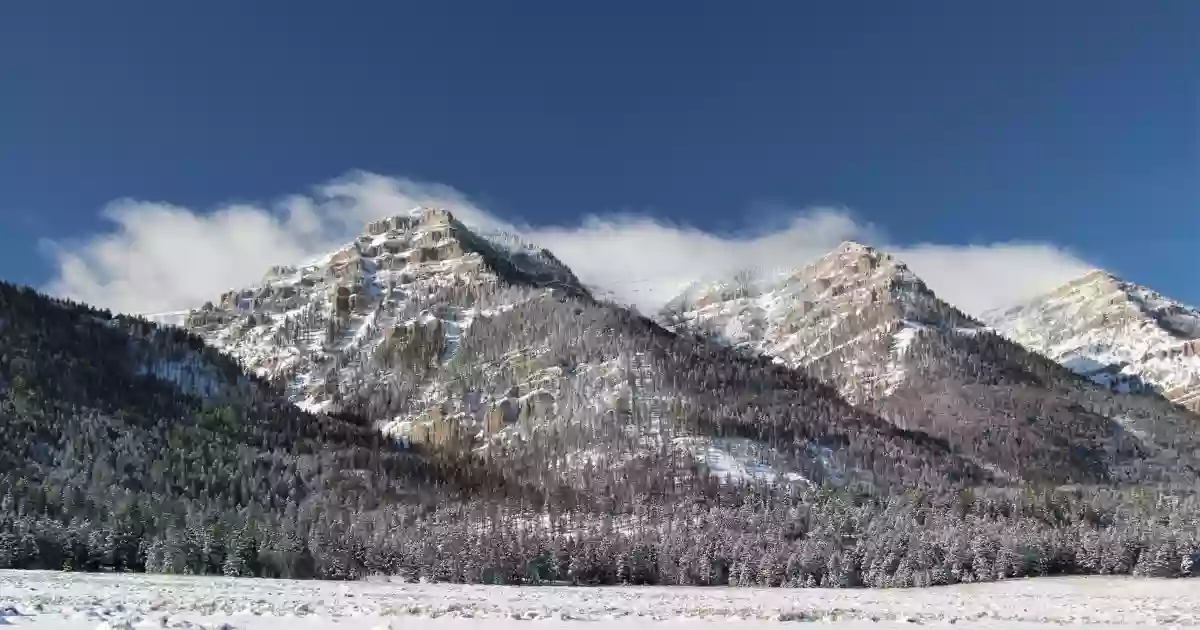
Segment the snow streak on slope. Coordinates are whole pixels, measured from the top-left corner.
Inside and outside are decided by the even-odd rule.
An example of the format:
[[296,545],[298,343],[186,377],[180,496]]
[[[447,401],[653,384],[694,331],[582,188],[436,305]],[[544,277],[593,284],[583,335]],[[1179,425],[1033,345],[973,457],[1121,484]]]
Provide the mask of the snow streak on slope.
[[183,326],[187,319],[189,311],[169,311],[167,312],[153,313],[142,315],[143,318],[156,323],[162,326]]
[[1100,270],[1095,270],[1049,293],[1022,305],[985,314],[984,318],[1001,333],[1034,350],[1050,357],[1089,379],[1118,391],[1157,390],[1174,402],[1200,411],[1200,311],[1169,299],[1147,288],[1124,281]]
[[[745,483],[762,482],[770,484],[783,483],[812,485],[805,477],[780,463],[787,460],[772,449],[759,442],[743,438],[708,438],[682,437],[673,439],[675,448],[694,459],[707,469],[709,473],[721,480],[733,483]],[[836,462],[831,458],[824,460],[827,470],[836,471]]]
[[954,625],[981,629],[1059,626],[1121,628],[1144,626],[1195,627],[1200,623],[1200,591],[1191,581],[1118,578],[1043,578],[925,589],[864,590],[653,587],[505,587],[409,584],[383,579],[348,583],[151,575],[0,571],[0,624],[33,630],[81,630],[153,628],[264,630],[343,628],[349,630],[417,628],[498,628],[538,621],[538,626],[584,625],[594,628],[626,628],[663,623],[670,627],[707,627],[717,622],[751,628],[815,620],[838,628],[897,628],[923,624]]

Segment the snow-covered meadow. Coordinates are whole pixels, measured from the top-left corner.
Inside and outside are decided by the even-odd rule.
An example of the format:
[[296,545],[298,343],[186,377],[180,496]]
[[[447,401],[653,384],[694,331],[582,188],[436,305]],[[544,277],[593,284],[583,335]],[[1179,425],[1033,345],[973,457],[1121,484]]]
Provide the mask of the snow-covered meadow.
[[610,628],[644,625],[688,626],[733,622],[748,628],[790,622],[817,622],[845,628],[896,628],[914,625],[957,625],[972,628],[1034,628],[1051,624],[1118,628],[1142,626],[1200,627],[1200,580],[1155,580],[1131,578],[1044,578],[927,589],[866,590],[633,587],[500,587],[403,583],[383,578],[352,583],[150,575],[0,571],[0,625],[40,630],[134,630],[154,628],[193,630],[277,630],[443,628],[576,625]]

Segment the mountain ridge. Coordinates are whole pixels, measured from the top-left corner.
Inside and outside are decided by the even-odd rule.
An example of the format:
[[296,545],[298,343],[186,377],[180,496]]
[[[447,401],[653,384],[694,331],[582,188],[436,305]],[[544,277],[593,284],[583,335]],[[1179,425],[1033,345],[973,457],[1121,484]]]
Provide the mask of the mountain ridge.
[[[749,359],[758,356],[833,384],[837,396],[905,431],[917,431],[945,441],[974,464],[1015,477],[1031,475],[1064,482],[1190,477],[1197,444],[1183,433],[1200,425],[1195,417],[1092,390],[1060,366],[1005,339],[978,320],[944,302],[898,258],[873,247],[848,240],[810,265],[765,279],[742,273],[731,281],[694,285],[655,320],[615,328],[609,310],[622,308],[599,302],[551,252],[503,235],[480,236],[442,209],[415,209],[407,215],[369,222],[358,239],[305,267],[272,269],[261,287],[232,292],[188,316],[187,325],[289,391],[289,396],[309,410],[359,412],[394,439],[467,445],[490,454],[562,429],[563,404],[580,388],[604,392],[585,424],[595,439],[608,440],[599,416],[629,405],[636,393],[614,376],[643,361],[646,379],[655,379],[665,357],[697,352],[675,348],[664,356],[651,326],[664,325],[664,332],[691,332]],[[607,347],[580,368],[562,336],[566,330]],[[684,449],[670,431],[635,423],[630,430],[658,446],[621,446],[649,456],[667,440]],[[674,390],[680,381],[648,398],[701,411],[680,401],[699,397],[700,390]],[[633,354],[587,327],[605,322],[603,332],[642,338]],[[507,354],[495,354],[496,343],[507,344]],[[578,328],[581,314],[595,323]],[[791,467],[811,454],[788,458]],[[510,340],[482,342],[489,335]],[[299,295],[304,304],[286,303]]]
[[[865,406],[899,424],[953,440],[963,449],[981,449],[985,461],[1006,461],[1009,472],[1024,468],[1028,474],[1042,474],[1027,464],[1057,451],[1055,465],[1046,460],[1042,465],[1085,477],[1093,475],[1142,476],[1144,462],[1152,460],[1159,474],[1168,474],[1177,446],[1193,458],[1200,419],[1157,402],[1116,397],[1089,388],[1067,369],[996,334],[989,326],[942,301],[904,263],[886,253],[848,241],[810,264],[754,286],[734,280],[686,293],[670,303],[659,317],[668,325],[687,328],[750,353],[769,356],[786,365],[800,367],[835,385],[853,403]],[[1075,451],[1085,445],[1091,454],[1080,460]],[[1105,474],[1084,462],[1104,462]],[[996,440],[996,429],[1009,437]]]
[[[477,456],[520,462],[519,450],[538,447],[580,464],[564,474],[582,485],[604,465],[620,474],[640,458],[683,457],[715,470],[712,460],[746,466],[730,451],[749,452],[768,466],[750,466],[770,479],[814,483],[833,477],[853,483],[937,482],[928,470],[959,471],[968,478],[984,474],[925,436],[907,433],[843,402],[836,392],[804,376],[677,335],[631,310],[597,300],[551,252],[528,244],[501,243],[503,235],[481,236],[442,210],[420,209],[406,215],[368,223],[361,237],[306,266],[274,268],[260,286],[233,291],[189,314],[185,325],[280,387],[306,410],[360,415],[388,436],[409,443],[469,450]],[[811,426],[796,425],[799,409],[809,409]],[[746,373],[776,386],[774,393],[763,391]],[[729,400],[712,399],[713,391],[730,392]],[[727,411],[736,421],[716,416],[716,410]],[[873,450],[886,443],[892,453]],[[919,458],[896,454],[922,452]]]

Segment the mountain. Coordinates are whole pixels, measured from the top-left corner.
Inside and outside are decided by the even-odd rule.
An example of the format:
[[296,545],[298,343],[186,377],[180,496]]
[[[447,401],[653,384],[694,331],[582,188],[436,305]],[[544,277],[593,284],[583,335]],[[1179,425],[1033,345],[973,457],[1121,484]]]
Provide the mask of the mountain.
[[[751,379],[773,389],[771,412],[793,424],[754,422],[755,436],[740,437],[747,424],[710,417],[691,419],[728,432],[715,441],[675,434],[681,448],[667,451],[674,467],[665,469],[651,452],[627,479],[599,474],[593,485],[559,483],[577,464],[563,456],[564,448],[579,444],[583,470],[606,470],[602,455],[619,455],[597,439],[598,425],[563,423],[516,458],[514,452],[468,457],[451,449],[405,448],[350,411],[313,414],[294,406],[269,382],[244,372],[235,360],[182,329],[103,311],[0,283],[0,568],[72,569],[344,579],[379,573],[402,574],[429,580],[522,583],[563,580],[586,583],[791,584],[862,585],[859,566],[840,561],[841,550],[857,545],[849,527],[867,527],[886,504],[883,499],[801,483],[762,482],[761,469],[734,483],[717,483],[707,470],[687,470],[688,452],[725,450],[767,469],[773,462],[754,446],[775,437],[780,448],[812,436],[833,440],[814,452],[830,466],[841,459],[900,484],[960,489],[946,481],[955,462],[968,482],[979,476],[926,437],[910,436],[846,406],[819,385],[768,365],[766,371],[717,349],[711,356],[624,310],[588,304],[581,293],[539,297],[531,287],[506,321],[499,315],[480,315],[471,329],[515,332],[525,323],[544,328],[571,318],[559,343],[577,350],[578,366],[607,350],[603,341],[585,339],[589,333],[646,345],[644,363],[691,360],[714,398],[697,401],[716,410],[715,396],[752,397]],[[637,401],[611,406],[598,399],[610,424],[670,428],[649,414],[672,411]],[[786,568],[784,542],[809,533],[805,564]],[[639,364],[614,375],[638,392]],[[502,347],[472,346],[467,335],[461,351],[505,355]],[[850,501],[859,516],[853,526],[844,522]],[[948,514],[946,528],[959,527],[962,517]],[[808,404],[788,393],[789,387],[806,392]],[[837,435],[822,423],[846,423]],[[756,409],[726,402],[730,412]],[[572,420],[581,421],[589,412],[576,408]],[[598,391],[576,392],[589,401]]]
[[[339,377],[352,362],[356,366],[399,345],[401,334],[421,335],[436,329],[441,359],[454,358],[459,342],[459,328],[468,328],[475,317],[505,310],[544,287],[578,295],[588,294],[571,272],[549,253],[513,239],[485,239],[466,229],[447,212],[421,208],[412,213],[371,222],[354,242],[304,265],[271,267],[257,287],[231,291],[183,316],[183,326],[203,337],[207,343],[236,357],[247,369],[286,386],[289,397],[311,411],[337,410],[346,387],[339,385]],[[531,289],[530,293],[493,295],[501,278]],[[157,317],[166,321],[176,314],[163,314]]]
[[[282,340],[331,331],[333,342],[312,342],[294,374],[329,381],[314,394],[264,363],[265,380],[186,330],[111,313],[0,283],[0,569],[59,569],[344,579],[380,574],[449,582],[790,586],[922,586],[1061,573],[1128,573],[1169,577],[1195,574],[1200,562],[1200,504],[1196,495],[1160,487],[1005,487],[924,433],[900,429],[843,401],[835,391],[791,368],[668,331],[626,310],[599,303],[534,262],[558,268],[550,257],[522,249],[531,259],[487,249],[458,257],[498,281],[457,285],[444,274],[449,259],[409,261],[412,278],[391,292],[434,308],[401,322],[375,353],[345,352],[346,297],[335,277],[297,269],[299,288],[325,283],[310,307],[277,305],[309,315],[263,337],[274,294],[229,312],[214,305],[187,315],[248,357],[291,356]],[[481,437],[461,432],[464,406],[501,423]],[[287,400],[288,391],[329,412],[310,414]],[[460,324],[471,310],[471,323],[449,336],[447,319]],[[259,353],[243,339],[272,339]],[[420,416],[426,409],[442,409],[440,418]]]
[[1029,351],[939,299],[907,266],[886,253],[849,241],[806,268],[760,280],[747,273],[728,281],[692,287],[668,305],[659,319],[674,330],[689,330],[751,355],[767,356],[783,365],[801,369],[836,386],[849,401],[869,409],[901,427],[943,438],[961,453],[999,473],[1027,479],[1067,482],[1193,479],[1200,418],[1154,398],[1121,396],[1087,382],[1050,360]]
[[699,466],[724,479],[790,484],[943,485],[986,476],[975,466],[950,454],[944,442],[898,428],[850,405],[833,390],[799,372],[673,333],[623,308],[596,300],[552,254],[502,234],[478,234],[443,210],[417,209],[410,213],[369,224],[353,243],[308,265],[271,269],[260,286],[230,292],[188,315],[185,326],[280,387],[303,408],[357,416],[395,439],[427,448],[457,451],[500,462],[516,475],[559,475],[575,487],[616,486],[651,469],[662,484]]
[[984,319],[999,332],[1033,350],[1056,360],[1090,380],[1118,391],[1156,390],[1172,402],[1200,411],[1200,311],[1165,297],[1155,291],[1123,280],[1101,270],[1094,270],[1024,304],[984,314]]

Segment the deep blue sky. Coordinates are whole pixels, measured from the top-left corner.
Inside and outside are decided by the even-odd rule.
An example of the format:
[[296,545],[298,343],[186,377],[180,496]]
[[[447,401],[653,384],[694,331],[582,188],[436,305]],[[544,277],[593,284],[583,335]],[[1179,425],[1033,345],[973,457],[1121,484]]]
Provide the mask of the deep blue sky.
[[1176,297],[1200,304],[1196,275],[1200,217],[1200,2],[1180,0],[677,2],[237,2],[4,2],[0,8],[0,277],[41,285],[53,270],[37,248],[38,238],[83,236],[104,227],[96,213],[108,200],[128,196],[205,208],[230,199],[273,199],[357,169],[450,183],[495,211],[535,222],[569,223],[580,214],[640,210],[711,229],[744,228],[742,211],[756,203],[845,204],[901,242],[966,243],[1013,239],[1049,240]]

